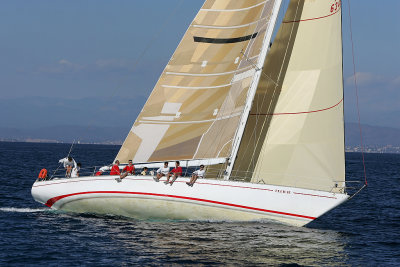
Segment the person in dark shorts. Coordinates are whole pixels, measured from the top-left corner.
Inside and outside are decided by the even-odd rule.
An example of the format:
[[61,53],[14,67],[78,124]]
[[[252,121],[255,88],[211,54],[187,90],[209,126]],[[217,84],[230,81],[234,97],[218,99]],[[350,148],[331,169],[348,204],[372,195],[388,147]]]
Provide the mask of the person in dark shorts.
[[204,178],[205,171],[204,169],[204,165],[200,165],[200,169],[195,171],[196,172],[193,172],[190,182],[186,182],[187,185],[192,187],[194,183],[195,183],[198,178]]
[[132,160],[129,160],[129,161],[128,165],[123,168],[122,173],[120,177],[120,179],[123,179],[130,174],[131,175],[135,174],[135,168],[132,162]]
[[[168,174],[167,179],[164,183],[164,184],[168,184],[169,183],[171,187],[172,185],[177,178],[182,175],[182,168],[180,167],[180,163],[181,162],[177,161],[175,163],[175,168]],[[169,181],[171,176],[173,176],[173,177],[170,183]]]
[[159,168],[156,173],[157,173],[156,177],[153,177],[153,178],[156,182],[160,182],[159,181],[162,176],[166,176],[170,173],[169,172],[168,162],[164,162],[164,166]]

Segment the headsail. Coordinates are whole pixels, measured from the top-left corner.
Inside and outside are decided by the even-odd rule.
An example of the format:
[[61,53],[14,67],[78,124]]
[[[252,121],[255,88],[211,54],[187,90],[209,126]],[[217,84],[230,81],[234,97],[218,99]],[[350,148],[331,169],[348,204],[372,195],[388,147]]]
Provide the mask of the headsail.
[[158,81],[150,96],[134,124],[119,152],[117,158],[122,162],[126,162],[131,159],[136,162],[230,157],[232,142],[244,108],[249,88],[253,81],[255,71],[254,64],[259,62],[259,58],[263,45],[270,42],[264,38],[268,30],[274,27],[275,19],[277,10],[276,5],[280,0],[229,1],[219,0],[207,0],[191,24]]
[[232,173],[232,180],[239,177],[248,181],[329,191],[344,186],[345,173],[344,164],[343,96],[341,21],[341,1],[292,0],[264,65],[264,74],[260,81]]

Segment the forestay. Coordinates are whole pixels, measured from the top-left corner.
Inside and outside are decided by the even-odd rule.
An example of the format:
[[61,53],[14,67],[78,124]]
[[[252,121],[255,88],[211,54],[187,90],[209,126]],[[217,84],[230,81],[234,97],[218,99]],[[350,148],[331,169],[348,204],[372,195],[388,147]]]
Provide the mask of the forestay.
[[290,4],[282,24],[265,62],[263,75],[260,80],[232,174],[232,179],[244,179],[248,181],[329,191],[343,188],[345,179],[343,109],[341,16],[341,1],[292,0]]
[[254,65],[259,62],[259,56],[263,46],[271,40],[265,38],[267,30],[274,27],[275,19],[270,20],[277,0],[256,0],[252,1],[242,0],[229,1],[221,0],[207,0],[202,7],[191,24],[169,62],[160,77],[151,94],[124,142],[116,158],[125,164],[130,158],[135,162],[149,162],[171,160],[218,158],[227,158],[231,155],[233,139],[243,112],[247,97],[256,69]]

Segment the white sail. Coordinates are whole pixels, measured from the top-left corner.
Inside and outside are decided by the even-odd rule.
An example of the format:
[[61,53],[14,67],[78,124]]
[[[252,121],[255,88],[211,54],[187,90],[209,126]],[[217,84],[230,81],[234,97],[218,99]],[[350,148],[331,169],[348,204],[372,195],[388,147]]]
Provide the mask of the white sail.
[[194,19],[154,88],[150,96],[128,135],[116,158],[125,163],[131,158],[135,162],[145,162],[171,160],[183,160],[211,158],[230,158],[233,139],[243,112],[249,89],[254,77],[255,69],[254,64],[258,62],[267,31],[273,28],[276,19],[271,20],[275,0],[234,1],[216,0],[207,0]]
[[256,95],[232,175],[232,179],[243,178],[256,183],[260,182],[271,184],[330,191],[338,187],[343,188],[345,176],[344,161],[343,96],[342,73],[341,6],[339,1],[296,0],[291,2],[280,29],[270,51]]

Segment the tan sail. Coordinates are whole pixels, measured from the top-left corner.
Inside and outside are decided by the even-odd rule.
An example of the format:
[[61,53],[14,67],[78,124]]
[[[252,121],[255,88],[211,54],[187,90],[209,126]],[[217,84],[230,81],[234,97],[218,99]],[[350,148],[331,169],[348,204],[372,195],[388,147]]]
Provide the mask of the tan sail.
[[116,158],[125,163],[131,158],[135,162],[140,162],[208,158],[222,158],[230,156],[233,139],[246,102],[247,94],[255,73],[254,62],[258,62],[258,58],[264,42],[265,33],[276,22],[269,20],[276,0],[256,0],[252,1],[240,0],[235,1],[213,0],[207,0],[191,24],[154,88],[150,96],[134,124]]
[[263,74],[260,81],[232,173],[231,179],[243,179],[253,182],[331,191],[344,186],[345,173],[344,152],[343,103],[342,65],[341,14],[340,1],[293,0],[290,5],[265,63]]

